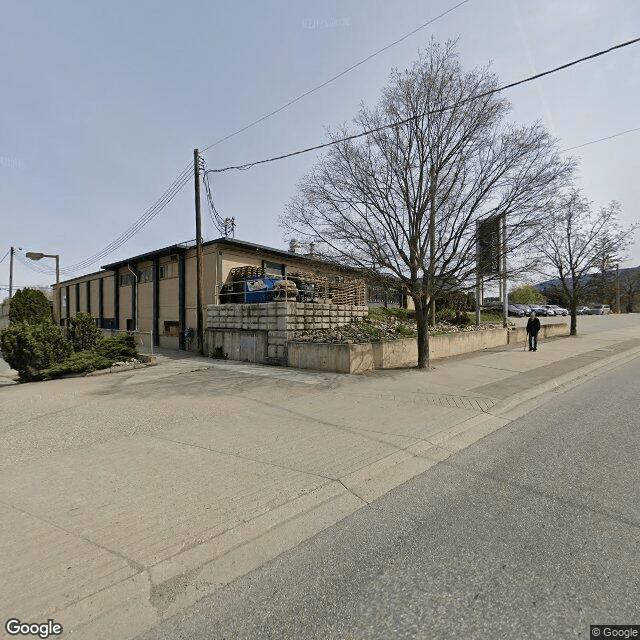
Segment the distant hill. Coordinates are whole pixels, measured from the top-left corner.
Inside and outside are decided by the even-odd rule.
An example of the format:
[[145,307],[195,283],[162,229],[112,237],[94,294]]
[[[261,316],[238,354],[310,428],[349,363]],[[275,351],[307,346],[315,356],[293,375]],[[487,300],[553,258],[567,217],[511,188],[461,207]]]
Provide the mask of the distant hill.
[[[561,284],[560,278],[555,278],[550,280],[545,281],[532,285],[543,294],[549,288],[557,286]],[[634,273],[640,272],[640,266],[635,267],[623,268],[619,269],[619,277],[622,278],[626,275],[630,275]],[[585,280],[584,284],[587,285],[591,280],[594,275],[599,275],[594,273],[595,274],[589,274],[584,278]],[[612,279],[616,276],[616,270],[609,270],[607,273],[608,277]]]

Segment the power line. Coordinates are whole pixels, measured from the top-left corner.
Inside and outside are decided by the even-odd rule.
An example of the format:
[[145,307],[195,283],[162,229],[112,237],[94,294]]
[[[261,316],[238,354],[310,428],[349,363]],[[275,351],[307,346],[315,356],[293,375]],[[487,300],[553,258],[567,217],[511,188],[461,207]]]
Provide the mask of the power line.
[[[150,207],[127,229],[101,250],[93,255],[74,264],[60,269],[60,273],[67,274],[79,271],[97,262],[118,249],[156,217],[177,195],[191,179],[193,175],[193,166],[190,162],[178,175],[178,176],[157,201]],[[50,275],[56,273],[54,268],[22,258],[21,254],[16,254],[22,264],[34,271]]]
[[203,148],[202,153],[221,143],[241,133],[284,110],[290,106],[331,83],[355,69],[381,53],[389,49],[413,35],[468,2],[470,0],[464,0],[456,5],[432,19],[409,32],[398,39],[373,53],[317,86],[292,99],[284,105],[248,124],[247,125]]
[[193,174],[193,167],[190,163],[179,175],[173,183],[153,205],[135,222],[126,230],[99,252],[82,261],[61,270],[64,274],[79,270],[103,258],[116,250],[143,228],[163,210],[175,197],[190,180]]
[[604,141],[616,138],[629,133],[640,131],[640,127],[636,128],[617,133],[609,136],[588,142],[572,147],[561,150],[561,152],[567,152]]
[[454,104],[425,112],[408,118],[336,140],[282,155],[244,164],[209,170],[215,173],[220,173],[231,170],[246,170],[258,165],[276,161],[318,150],[337,144],[369,135],[386,129],[403,125],[426,116],[439,114],[453,109],[482,98],[544,77],[586,61],[590,60],[636,43],[640,42],[640,37],[635,39],[619,44],[554,68],[476,95],[469,97]]
[[1,260],[0,258],[0,263],[2,263],[6,258],[9,254],[11,250],[10,248],[5,254]]

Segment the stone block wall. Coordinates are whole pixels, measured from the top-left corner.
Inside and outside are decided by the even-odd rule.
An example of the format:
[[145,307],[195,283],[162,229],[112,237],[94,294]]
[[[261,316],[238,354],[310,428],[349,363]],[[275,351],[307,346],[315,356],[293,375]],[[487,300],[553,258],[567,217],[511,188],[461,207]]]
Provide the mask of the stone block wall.
[[362,319],[367,316],[368,310],[367,306],[342,305],[323,303],[306,303],[282,301],[265,303],[209,305],[207,309],[207,336],[204,340],[208,355],[212,355],[213,347],[221,344],[221,332],[266,332],[267,356],[262,360],[249,360],[281,364],[287,364],[287,343],[292,337],[294,331],[328,329]]

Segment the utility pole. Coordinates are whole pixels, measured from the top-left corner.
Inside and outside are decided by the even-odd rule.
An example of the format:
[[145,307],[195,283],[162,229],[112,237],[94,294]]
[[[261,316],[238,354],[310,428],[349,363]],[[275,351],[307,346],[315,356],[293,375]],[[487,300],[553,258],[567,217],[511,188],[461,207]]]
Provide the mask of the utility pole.
[[11,246],[10,249],[10,263],[9,286],[9,299],[10,301],[12,296],[13,280],[13,262],[15,250],[13,246]]
[[197,347],[198,353],[202,355],[204,350],[203,339],[203,320],[202,315],[203,291],[203,260],[202,255],[203,251],[202,242],[201,217],[200,180],[200,159],[197,147],[194,151],[194,176],[195,198],[196,228],[196,255],[197,289],[196,303],[197,311]]

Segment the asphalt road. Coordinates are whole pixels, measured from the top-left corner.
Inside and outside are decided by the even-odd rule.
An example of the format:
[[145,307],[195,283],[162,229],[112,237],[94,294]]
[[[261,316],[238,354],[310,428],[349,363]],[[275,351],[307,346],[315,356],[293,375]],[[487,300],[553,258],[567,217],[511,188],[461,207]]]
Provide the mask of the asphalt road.
[[255,639],[453,639],[539,639],[589,638],[589,624],[640,624],[640,473],[637,460],[640,449],[640,421],[637,404],[640,357],[566,393],[479,442],[253,572],[232,583],[144,636],[144,640]]

